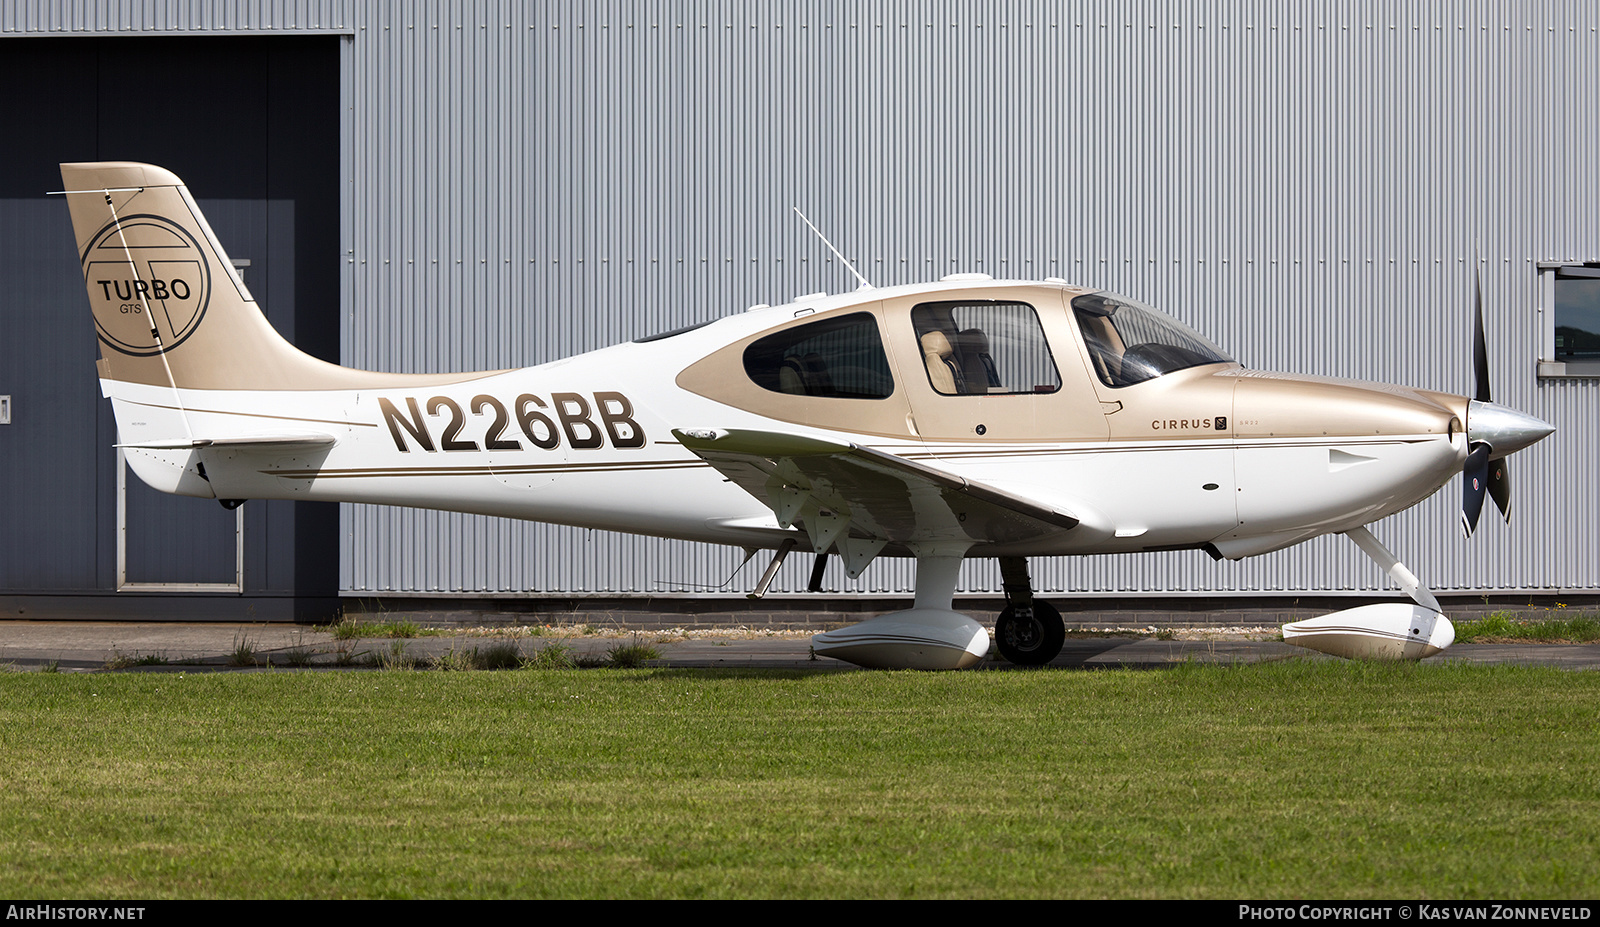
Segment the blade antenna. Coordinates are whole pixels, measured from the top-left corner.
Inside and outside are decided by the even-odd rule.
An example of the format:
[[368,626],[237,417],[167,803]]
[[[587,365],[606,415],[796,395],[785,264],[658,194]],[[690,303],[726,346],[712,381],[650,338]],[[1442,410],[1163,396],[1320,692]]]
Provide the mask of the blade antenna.
[[860,282],[858,289],[870,290],[875,288],[866,278],[859,273],[853,265],[809,220],[797,207],[791,207],[810,229],[846,267]]

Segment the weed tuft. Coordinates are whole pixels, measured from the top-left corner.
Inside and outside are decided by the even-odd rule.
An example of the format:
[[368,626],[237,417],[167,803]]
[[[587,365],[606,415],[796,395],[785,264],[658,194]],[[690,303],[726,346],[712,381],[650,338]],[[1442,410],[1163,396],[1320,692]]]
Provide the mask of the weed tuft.
[[313,656],[316,652],[315,648],[305,643],[303,632],[297,632],[295,636],[295,643],[284,651],[283,656],[284,662],[291,666],[303,668],[311,664]]
[[431,665],[435,670],[462,672],[476,669],[477,647],[470,651],[458,650],[452,647],[450,651],[431,659]]
[[120,670],[135,666],[166,665],[171,662],[164,653],[144,654],[135,651],[131,654],[122,653],[119,649],[114,649],[111,657],[103,664],[103,668],[110,670]]
[[338,622],[318,629],[328,632],[335,640],[342,641],[356,640],[363,636],[361,624],[351,615],[342,616]]
[[379,622],[359,622],[352,618],[346,617],[339,624],[325,627],[336,639],[343,640],[366,637],[410,639],[434,633],[422,628],[417,622],[410,620],[395,620]]
[[346,667],[354,665],[361,654],[356,651],[356,640],[352,639],[337,640],[334,646],[334,661],[337,666]]
[[607,665],[613,668],[639,668],[649,661],[659,659],[660,655],[659,650],[652,645],[639,642],[636,636],[634,642],[614,647],[608,652]]
[[557,642],[536,650],[531,656],[524,657],[521,666],[525,669],[572,669],[577,665],[568,646],[562,643]]
[[417,659],[406,651],[406,641],[397,639],[392,642],[388,651],[378,657],[377,664],[381,669],[390,670],[408,670],[415,669],[417,665]]
[[521,650],[513,642],[497,642],[486,647],[480,652],[476,647],[473,652],[477,668],[487,670],[497,670],[518,668],[522,662]]
[[418,637],[421,633],[421,629],[417,622],[409,620],[396,620],[376,626],[382,636],[400,639],[410,639]]
[[246,634],[234,638],[232,651],[228,654],[228,664],[234,666],[255,666],[259,662],[256,652],[256,645]]
[[474,647],[469,650],[458,650],[453,648],[447,653],[434,659],[431,664],[435,669],[449,671],[493,670],[518,668],[523,662],[522,654],[515,644],[508,642],[491,644],[484,648]]

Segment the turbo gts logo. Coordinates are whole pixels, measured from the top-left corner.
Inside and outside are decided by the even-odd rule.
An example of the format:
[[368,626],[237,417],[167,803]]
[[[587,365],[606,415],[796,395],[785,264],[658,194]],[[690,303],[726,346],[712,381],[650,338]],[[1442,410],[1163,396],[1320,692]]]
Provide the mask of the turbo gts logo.
[[[549,402],[532,393],[521,394],[509,406],[490,394],[479,394],[470,401],[471,416],[452,398],[437,395],[420,404],[416,397],[405,397],[403,410],[387,398],[378,398],[380,411],[398,451],[409,454],[413,444],[423,452],[496,451],[523,451],[523,439],[534,448],[553,450],[564,441],[574,450],[599,449],[608,442],[617,450],[644,447],[647,436],[634,418],[634,406],[621,392],[603,391],[592,393],[593,405],[581,394],[573,392],[551,392]],[[443,428],[437,445],[429,424],[438,419]]]
[[171,281],[156,279],[148,281],[140,280],[99,280],[93,281],[102,287],[105,299],[108,303],[113,299],[112,290],[113,285],[116,292],[115,299],[126,302],[139,298],[141,302],[122,306],[122,311],[138,312],[142,310],[142,302],[149,299],[166,300],[170,298],[187,301],[192,295],[192,290],[187,282],[179,278]]
[[125,217],[120,228],[113,222],[99,231],[83,254],[83,266],[99,340],[118,352],[134,356],[151,356],[175,349],[199,327],[209,302],[211,277],[204,254],[197,241],[182,227],[162,217],[144,215]]

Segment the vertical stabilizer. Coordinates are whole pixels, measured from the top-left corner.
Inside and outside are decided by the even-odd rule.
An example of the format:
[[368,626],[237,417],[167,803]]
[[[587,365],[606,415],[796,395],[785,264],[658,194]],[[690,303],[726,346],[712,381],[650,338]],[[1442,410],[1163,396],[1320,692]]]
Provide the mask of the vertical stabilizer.
[[[348,369],[307,356],[281,337],[261,312],[181,180],[161,167],[127,162],[61,164],[61,171],[101,351],[100,373],[103,379],[186,389],[298,390],[368,388],[419,382],[418,378]],[[457,374],[427,378],[439,383],[467,378]]]
[[149,165],[111,162],[60,166],[102,355],[102,375],[114,380],[169,386],[209,388],[270,387],[270,381],[314,361],[285,342],[264,318],[181,181],[168,171]]

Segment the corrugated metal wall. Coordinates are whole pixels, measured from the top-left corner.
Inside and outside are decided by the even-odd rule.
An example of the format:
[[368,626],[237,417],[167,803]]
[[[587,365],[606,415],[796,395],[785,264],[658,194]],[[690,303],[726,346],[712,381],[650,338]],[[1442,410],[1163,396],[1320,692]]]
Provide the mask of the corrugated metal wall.
[[[789,211],[799,205],[878,284],[914,282],[969,269],[1008,278],[1056,275],[1121,292],[1165,308],[1209,334],[1250,366],[1468,389],[1473,253],[1481,253],[1496,398],[1556,423],[1558,436],[1515,458],[1516,522],[1459,538],[1456,485],[1375,531],[1437,591],[1600,588],[1595,462],[1600,450],[1600,380],[1536,380],[1534,367],[1550,318],[1541,308],[1536,261],[1553,258],[1600,259],[1600,177],[1591,166],[1598,133],[1584,109],[1600,89],[1600,7],[1588,2],[1275,3],[433,3],[107,4],[60,19],[130,30],[320,21],[347,32],[348,179],[345,363],[422,372],[529,364],[853,281]],[[345,509],[345,592],[665,594],[723,581],[742,555],[730,550],[465,516],[354,506]],[[1036,562],[1040,589],[1137,593],[1329,591],[1388,588],[1380,571],[1340,538],[1242,562],[1215,564],[1198,552]],[[880,560],[855,584],[830,569],[830,586],[878,593],[909,590],[911,565]],[[50,18],[54,4],[16,3],[0,27]],[[968,567],[964,590],[998,590],[998,570],[987,562]],[[793,562],[774,589],[803,588],[807,563]],[[729,589],[742,594],[760,566],[751,564]]]
[[357,0],[268,0],[259,3],[246,0],[52,0],[9,0],[0,6],[0,35],[53,35],[224,34],[349,33]]
[[[1574,109],[1600,89],[1600,9],[1589,3],[1280,4],[1048,3],[569,3],[361,6],[352,60],[352,307],[345,357],[356,364],[422,371],[529,364],[851,281],[788,210],[798,204],[880,285],[969,270],[1024,277],[1059,275],[1162,305],[1211,334],[1252,366],[1379,379],[1465,392],[1470,376],[1471,261],[1483,254],[1497,397],[1558,424],[1558,437],[1515,459],[1517,522],[1459,538],[1456,487],[1377,530],[1437,590],[1593,588],[1600,584],[1596,539],[1597,381],[1535,381],[1541,327],[1535,261],[1551,257],[1600,257],[1593,128]],[[733,551],[469,517],[353,507],[345,590],[660,593],[723,580],[739,558]],[[1036,563],[1035,580],[1052,591],[1266,591],[1386,588],[1384,576],[1340,538],[1236,564],[1214,564],[1197,552]],[[854,585],[833,570],[835,588],[906,591],[911,565],[882,561]],[[997,590],[993,564],[970,567],[964,589]],[[803,588],[806,563],[793,563],[777,588]]]

